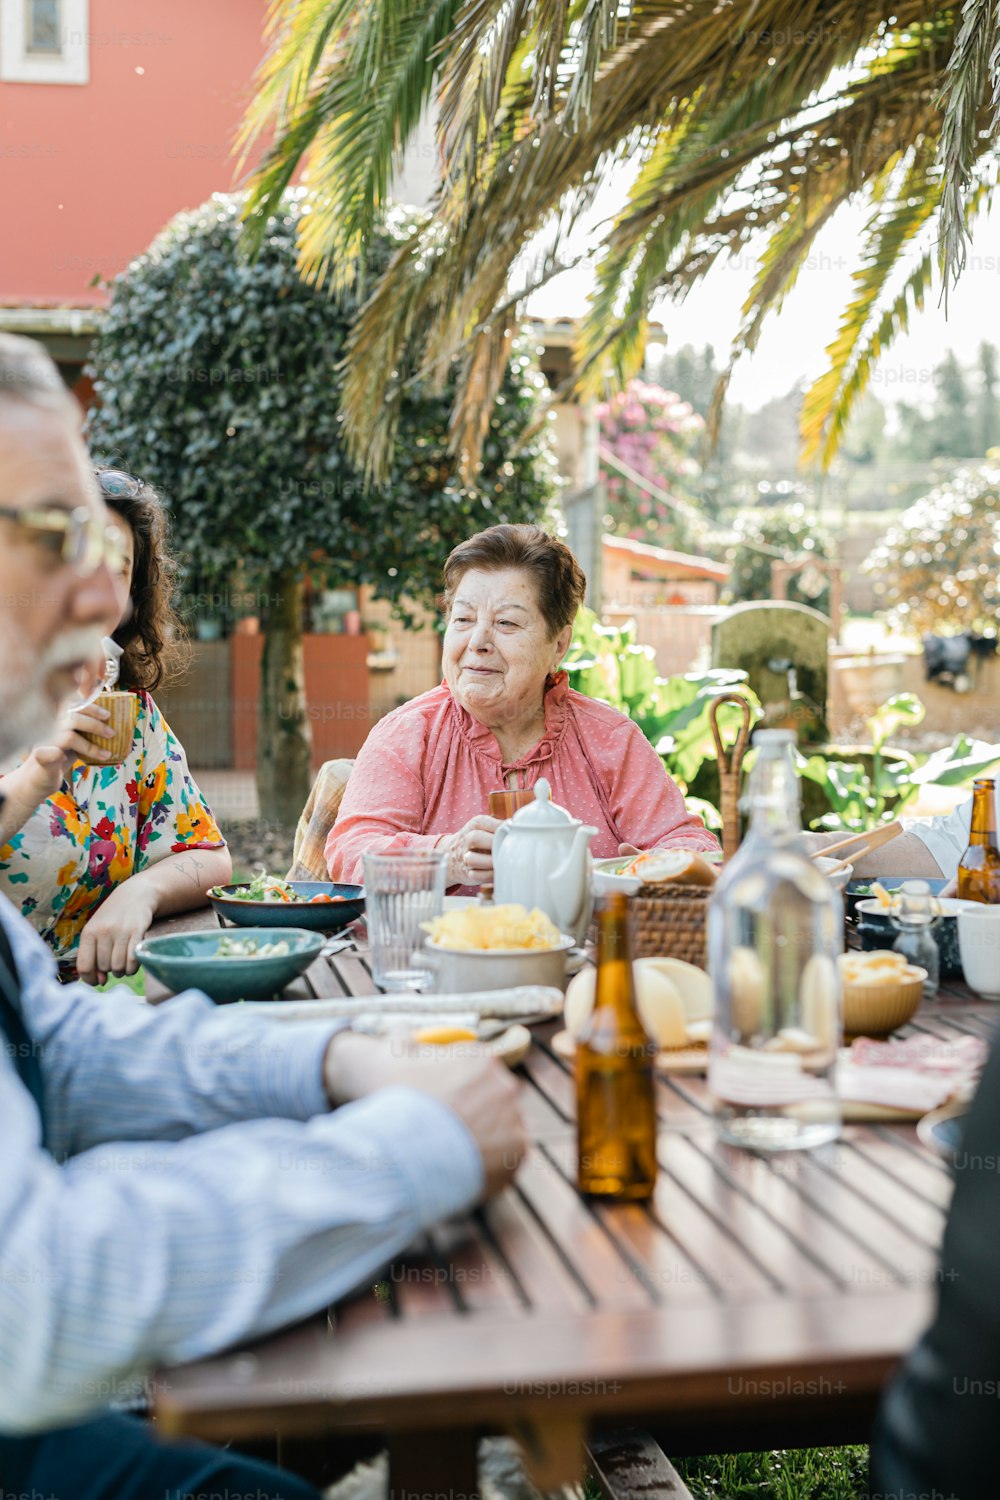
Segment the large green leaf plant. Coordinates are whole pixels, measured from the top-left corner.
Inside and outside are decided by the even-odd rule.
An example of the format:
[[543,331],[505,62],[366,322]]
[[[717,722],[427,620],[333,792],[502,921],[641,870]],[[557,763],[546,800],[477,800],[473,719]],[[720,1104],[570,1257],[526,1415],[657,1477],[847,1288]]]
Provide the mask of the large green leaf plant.
[[950,745],[923,759],[897,750],[887,757],[888,740],[900,727],[917,725],[926,713],[918,696],[905,692],[889,698],[867,722],[871,741],[856,760],[817,753],[797,759],[800,776],[823,787],[831,809],[813,823],[817,829],[868,832],[900,816],[924,786],[965,787],[977,776],[986,775],[1000,765],[1000,746],[960,735]]
[[[657,674],[654,648],[638,643],[634,619],[621,626],[603,625],[591,610],[580,610],[564,665],[574,689],[612,706],[634,721],[653,745],[682,792],[686,793],[704,762],[716,756],[709,715],[712,700],[727,693],[737,693],[749,703],[753,723],[762,716],[761,704],[747,684],[747,673],[736,670],[714,670],[664,678]],[[735,743],[742,721],[742,713],[736,704],[722,704],[718,714],[720,733],[725,747]],[[719,827],[718,811],[710,804],[687,796],[688,806],[702,814],[710,827]]]

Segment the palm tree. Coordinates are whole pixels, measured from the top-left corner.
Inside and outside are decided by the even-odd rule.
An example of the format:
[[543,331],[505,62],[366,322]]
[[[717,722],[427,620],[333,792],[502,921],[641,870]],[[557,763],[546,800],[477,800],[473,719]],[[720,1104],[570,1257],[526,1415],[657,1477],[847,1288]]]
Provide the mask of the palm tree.
[[[653,299],[683,297],[717,260],[749,246],[759,265],[731,350],[732,361],[755,348],[763,323],[794,283],[821,229],[850,200],[869,206],[852,293],[823,374],[806,395],[802,421],[805,455],[828,463],[877,360],[939,278],[943,289],[961,271],[970,222],[988,204],[995,180],[1000,6],[985,0],[937,8],[923,0],[881,5],[851,0],[731,0],[723,5],[687,0],[272,0],[268,51],[243,132],[247,148],[266,130],[274,136],[252,183],[245,232],[251,248],[261,242],[284,187],[301,164],[315,200],[300,237],[301,268],[307,278],[368,297],[351,339],[342,405],[353,455],[373,479],[386,474],[403,389],[417,378],[439,389],[456,358],[461,372],[450,441],[466,478],[473,475],[524,294],[563,267],[565,238],[611,171],[639,159],[627,206],[604,227],[597,245],[597,286],[579,338],[577,383],[591,393],[638,373]],[[371,287],[361,285],[363,252],[409,142],[428,111],[433,113],[442,182],[433,209]],[[526,266],[524,247],[543,244]],[[716,394],[716,419],[729,374]]]

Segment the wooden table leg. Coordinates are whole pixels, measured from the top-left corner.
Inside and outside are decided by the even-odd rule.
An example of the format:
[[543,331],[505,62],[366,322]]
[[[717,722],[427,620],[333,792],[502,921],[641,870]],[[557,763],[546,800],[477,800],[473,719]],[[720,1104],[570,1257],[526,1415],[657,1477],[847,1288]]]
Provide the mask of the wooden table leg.
[[466,1430],[433,1431],[392,1433],[388,1439],[389,1461],[389,1500],[479,1500],[476,1433]]
[[571,1416],[545,1417],[544,1422],[526,1421],[511,1426],[511,1433],[520,1444],[525,1472],[536,1488],[544,1494],[557,1491],[565,1486],[574,1486],[582,1484],[584,1459],[584,1424],[581,1419]]

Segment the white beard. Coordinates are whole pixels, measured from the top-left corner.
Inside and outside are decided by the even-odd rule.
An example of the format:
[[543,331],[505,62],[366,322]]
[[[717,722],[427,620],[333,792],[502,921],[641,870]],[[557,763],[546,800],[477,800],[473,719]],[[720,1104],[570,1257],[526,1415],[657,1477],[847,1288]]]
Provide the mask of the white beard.
[[77,627],[63,632],[41,657],[33,656],[28,642],[20,635],[9,614],[0,607],[0,762],[22,754],[34,745],[50,741],[57,728],[59,713],[46,688],[47,680],[52,671],[62,663],[77,661],[84,657],[97,660],[100,654],[100,637],[93,628]]

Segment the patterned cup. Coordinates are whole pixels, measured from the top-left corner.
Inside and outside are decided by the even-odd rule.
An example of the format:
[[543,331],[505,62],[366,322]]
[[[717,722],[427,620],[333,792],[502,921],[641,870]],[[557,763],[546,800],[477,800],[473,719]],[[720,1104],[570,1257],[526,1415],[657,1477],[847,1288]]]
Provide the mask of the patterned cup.
[[94,706],[106,709],[110,715],[108,727],[115,731],[110,739],[83,733],[82,738],[99,750],[106,749],[112,753],[106,757],[80,755],[80,760],[87,765],[120,765],[125,761],[131,748],[138,711],[138,699],[134,693],[118,690],[101,693],[94,701]]

